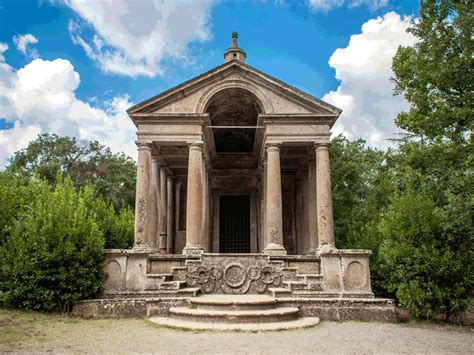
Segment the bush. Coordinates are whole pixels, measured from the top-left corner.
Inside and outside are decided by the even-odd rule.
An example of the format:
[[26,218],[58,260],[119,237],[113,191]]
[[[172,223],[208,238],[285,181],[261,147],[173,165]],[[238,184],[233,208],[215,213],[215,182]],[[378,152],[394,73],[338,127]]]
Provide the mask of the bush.
[[[462,208],[463,204],[454,199],[452,204],[443,208],[437,207],[430,195],[410,192],[392,202],[386,214],[377,227],[385,239],[380,248],[379,265],[384,276],[383,284],[388,290],[395,293],[400,304],[415,318],[431,318],[443,312],[448,320],[453,313],[462,311],[468,306],[468,295],[473,286],[473,237],[469,219],[470,213]],[[465,229],[453,228],[453,223],[458,224],[464,222]]]
[[96,210],[90,207],[99,201],[92,188],[87,185],[78,192],[70,178],[63,179],[59,177],[53,191],[46,181],[32,179],[27,189],[36,191],[31,196],[27,209],[17,217],[10,228],[8,237],[0,248],[0,295],[5,304],[16,307],[48,311],[54,310],[67,311],[76,300],[92,297],[100,291],[103,282],[104,244],[104,236],[97,219]]

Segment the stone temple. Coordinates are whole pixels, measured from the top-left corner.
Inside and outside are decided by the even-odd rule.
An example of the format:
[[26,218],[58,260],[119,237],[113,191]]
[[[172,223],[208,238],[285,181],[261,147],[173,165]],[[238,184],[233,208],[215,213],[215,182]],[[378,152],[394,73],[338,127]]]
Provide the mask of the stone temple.
[[101,299],[81,302],[74,309],[78,314],[93,316],[159,316],[168,321],[227,323],[246,323],[304,322],[309,316],[324,319],[393,319],[395,309],[389,300],[374,299],[371,287],[369,263],[370,250],[340,250],[335,247],[329,154],[331,128],[342,111],[246,64],[246,53],[239,46],[234,32],[231,47],[224,53],[224,64],[136,105],[127,111],[137,128],[138,162],[136,196],[134,247],[130,250],[106,250],[106,272],[108,276]]

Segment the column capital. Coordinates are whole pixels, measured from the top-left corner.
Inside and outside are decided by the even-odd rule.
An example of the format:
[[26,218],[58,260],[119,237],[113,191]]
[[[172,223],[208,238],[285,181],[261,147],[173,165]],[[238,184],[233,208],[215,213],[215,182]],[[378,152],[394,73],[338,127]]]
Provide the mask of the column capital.
[[330,145],[330,142],[326,142],[324,143],[314,143],[314,149],[317,150],[328,150]]
[[202,142],[191,142],[193,143],[188,143],[189,150],[190,149],[198,149],[202,151],[202,150],[204,143]]
[[167,181],[174,181],[175,179],[176,178],[172,175],[167,175]]
[[279,152],[281,149],[281,144],[265,144],[265,148],[266,152]]
[[152,147],[152,143],[144,142],[136,142],[136,144],[138,148],[138,150],[147,150],[151,151]]

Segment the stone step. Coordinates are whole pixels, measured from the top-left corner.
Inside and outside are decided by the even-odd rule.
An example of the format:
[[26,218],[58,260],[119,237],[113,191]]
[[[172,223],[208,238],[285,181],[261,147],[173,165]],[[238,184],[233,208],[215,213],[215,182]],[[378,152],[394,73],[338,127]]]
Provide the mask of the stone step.
[[180,281],[185,281],[186,279],[186,273],[188,272],[188,268],[185,266],[180,266],[176,267],[171,267],[171,272],[173,276],[173,280]]
[[283,281],[283,285],[291,291],[304,290],[306,290],[308,285],[307,284],[306,282],[302,281]]
[[319,318],[315,317],[307,317],[289,321],[281,322],[259,323],[219,323],[197,322],[186,320],[174,319],[167,317],[150,317],[150,321],[159,325],[172,328],[195,330],[208,330],[231,331],[245,331],[250,332],[273,331],[278,331],[296,329],[311,327],[319,324]]
[[174,290],[178,290],[182,288],[186,285],[186,282],[184,281],[164,281],[166,282],[162,282],[160,286],[164,289]]
[[323,280],[323,276],[320,274],[299,274],[297,275],[298,281],[303,281],[307,283],[318,281],[322,281]]
[[197,297],[200,291],[200,288],[198,287],[185,287],[187,288],[182,288],[176,291],[177,296],[180,297]]
[[296,319],[298,316],[299,309],[295,307],[284,307],[262,310],[218,310],[183,307],[171,307],[169,310],[169,314],[171,318],[184,320],[191,320],[196,322],[213,323],[217,322],[220,323],[267,323],[272,322],[287,321]]
[[199,297],[190,299],[190,304],[200,309],[225,310],[257,310],[274,309],[276,306],[276,302],[275,298],[265,295],[204,295]]
[[272,297],[276,298],[279,297],[290,297],[292,293],[290,289],[279,287],[271,287],[268,289]]
[[132,291],[117,291],[105,292],[102,294],[102,298],[113,299],[138,299],[136,298],[145,299],[150,299],[166,297],[193,297],[197,296],[199,289],[195,290],[190,288],[187,289],[173,290],[160,289],[154,290]]
[[155,274],[149,273],[148,275],[147,273],[147,278],[156,279],[162,279],[162,281],[170,281],[173,279],[173,275],[169,273],[165,274]]

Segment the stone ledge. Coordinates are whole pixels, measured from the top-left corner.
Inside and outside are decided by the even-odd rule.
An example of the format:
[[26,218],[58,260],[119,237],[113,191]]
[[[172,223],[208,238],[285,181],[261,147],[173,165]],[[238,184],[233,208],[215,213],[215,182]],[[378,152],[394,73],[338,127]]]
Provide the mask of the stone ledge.
[[[350,299],[324,298],[313,299],[305,298],[277,298],[278,305],[288,307],[299,307],[301,316],[308,317],[318,317],[322,320],[341,321],[357,320],[362,321],[372,321],[395,322],[399,321],[397,309],[393,301],[389,299],[358,299],[354,298]],[[86,318],[119,318],[155,316],[167,316],[170,307],[185,307],[189,305],[192,298],[180,297],[162,297],[157,298],[113,299],[104,299],[86,300],[77,302],[74,307],[72,313],[74,315]]]

